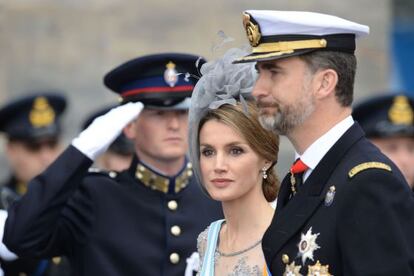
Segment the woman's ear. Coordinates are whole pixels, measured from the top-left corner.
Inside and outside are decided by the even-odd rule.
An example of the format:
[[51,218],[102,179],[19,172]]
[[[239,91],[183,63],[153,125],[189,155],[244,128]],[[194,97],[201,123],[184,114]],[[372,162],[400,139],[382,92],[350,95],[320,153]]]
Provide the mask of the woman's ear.
[[338,75],[336,71],[332,69],[324,69],[316,73],[316,76],[315,80],[316,86],[317,86],[315,90],[316,92],[315,94],[317,98],[323,98],[330,95],[335,95],[335,89],[338,82]]
[[272,163],[271,161],[267,160],[265,160],[263,168],[265,168],[266,171],[271,167]]

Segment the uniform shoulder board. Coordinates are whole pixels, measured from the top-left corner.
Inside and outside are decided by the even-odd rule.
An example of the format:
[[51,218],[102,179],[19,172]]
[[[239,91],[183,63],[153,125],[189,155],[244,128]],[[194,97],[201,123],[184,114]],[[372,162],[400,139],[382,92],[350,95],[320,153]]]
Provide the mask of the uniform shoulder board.
[[351,178],[361,172],[368,169],[380,169],[384,170],[389,171],[391,172],[392,170],[390,166],[384,163],[380,162],[364,162],[366,163],[362,163],[352,168],[348,173],[349,178]]
[[88,169],[88,173],[93,174],[99,174],[109,176],[111,178],[115,178],[118,174],[117,172],[113,171],[108,171],[97,168],[93,168],[93,167]]

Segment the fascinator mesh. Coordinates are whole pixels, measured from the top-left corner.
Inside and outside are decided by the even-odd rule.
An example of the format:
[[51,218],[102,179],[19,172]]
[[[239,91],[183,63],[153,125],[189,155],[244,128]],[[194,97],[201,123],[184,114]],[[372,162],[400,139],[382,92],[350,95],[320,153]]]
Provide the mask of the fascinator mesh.
[[236,105],[238,101],[243,102],[247,113],[247,107],[244,99],[252,99],[251,92],[257,77],[257,74],[253,63],[249,63],[233,64],[232,62],[238,58],[246,55],[247,51],[239,48],[230,48],[221,58],[206,63],[201,67],[200,71],[202,75],[195,87],[192,94],[189,115],[189,151],[190,159],[193,164],[194,172],[200,184],[202,180],[199,161],[199,138],[198,134],[200,121],[207,113],[210,109],[216,109],[225,104]]

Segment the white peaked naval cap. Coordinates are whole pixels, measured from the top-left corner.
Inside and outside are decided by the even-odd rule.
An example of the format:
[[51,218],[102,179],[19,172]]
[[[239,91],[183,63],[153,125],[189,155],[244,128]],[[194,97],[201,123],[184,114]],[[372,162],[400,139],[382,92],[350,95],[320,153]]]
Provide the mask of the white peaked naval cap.
[[290,56],[299,55],[318,50],[336,51],[349,53],[353,54],[355,50],[355,39],[369,34],[369,27],[365,25],[360,24],[335,16],[319,13],[311,12],[291,11],[252,10],[248,10],[243,13],[243,24],[246,31],[247,37],[252,47],[252,53],[235,61],[235,63],[276,59]]

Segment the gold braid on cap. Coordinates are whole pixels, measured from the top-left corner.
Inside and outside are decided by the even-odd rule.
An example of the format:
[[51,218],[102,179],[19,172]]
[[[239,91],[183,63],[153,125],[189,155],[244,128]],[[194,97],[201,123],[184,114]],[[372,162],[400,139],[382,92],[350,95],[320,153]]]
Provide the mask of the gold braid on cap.
[[260,28],[259,30],[259,25],[255,24],[251,21],[250,15],[248,13],[244,12],[243,15],[243,24],[246,31],[246,34],[249,41],[252,47],[253,46],[254,47],[258,45],[261,37]]

